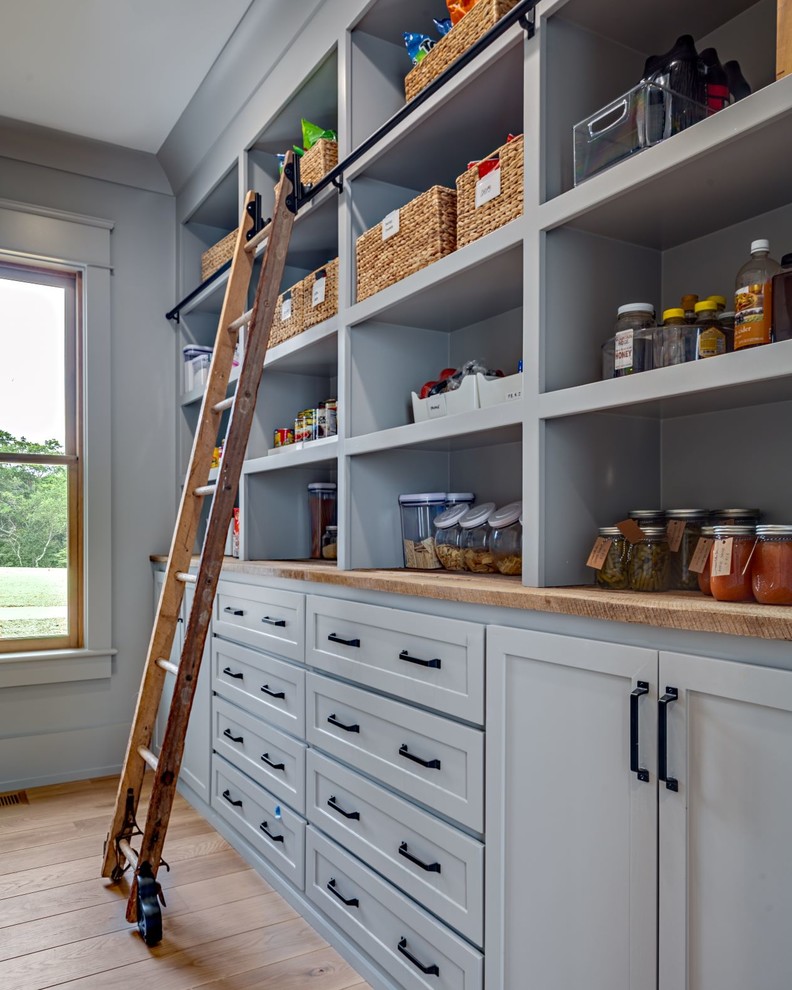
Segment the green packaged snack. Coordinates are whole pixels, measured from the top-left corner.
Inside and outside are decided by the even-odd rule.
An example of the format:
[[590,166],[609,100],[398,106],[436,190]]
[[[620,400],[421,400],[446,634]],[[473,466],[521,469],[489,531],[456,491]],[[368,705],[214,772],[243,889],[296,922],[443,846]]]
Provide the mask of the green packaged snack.
[[319,126],[312,123],[303,118],[302,121],[302,133],[304,150],[309,150],[318,140],[323,139],[333,141],[337,141],[337,133],[331,129],[324,129]]

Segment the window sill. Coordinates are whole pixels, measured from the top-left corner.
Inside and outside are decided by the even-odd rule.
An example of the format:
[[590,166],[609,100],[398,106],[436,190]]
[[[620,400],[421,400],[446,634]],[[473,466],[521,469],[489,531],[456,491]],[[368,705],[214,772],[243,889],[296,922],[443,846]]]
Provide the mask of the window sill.
[[118,651],[109,647],[105,650],[71,649],[0,654],[0,688],[37,685],[109,678],[112,672],[112,658]]

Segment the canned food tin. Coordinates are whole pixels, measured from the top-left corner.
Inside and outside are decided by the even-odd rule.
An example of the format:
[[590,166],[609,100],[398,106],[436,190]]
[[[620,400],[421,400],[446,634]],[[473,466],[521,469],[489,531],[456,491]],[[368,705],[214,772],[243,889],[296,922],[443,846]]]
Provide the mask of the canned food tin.
[[274,430],[274,445],[276,448],[294,443],[295,438],[293,430],[288,428],[280,428]]

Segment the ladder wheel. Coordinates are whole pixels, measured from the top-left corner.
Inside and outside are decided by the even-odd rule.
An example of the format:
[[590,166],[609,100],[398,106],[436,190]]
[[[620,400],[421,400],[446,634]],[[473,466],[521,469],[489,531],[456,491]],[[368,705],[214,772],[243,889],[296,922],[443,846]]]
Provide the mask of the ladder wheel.
[[137,899],[137,923],[138,929],[146,945],[152,947],[160,943],[162,939],[162,918],[156,881],[150,877],[139,876],[138,880]]
[[118,865],[116,865],[113,869],[111,873],[110,878],[113,883],[118,883],[124,877],[125,870]]

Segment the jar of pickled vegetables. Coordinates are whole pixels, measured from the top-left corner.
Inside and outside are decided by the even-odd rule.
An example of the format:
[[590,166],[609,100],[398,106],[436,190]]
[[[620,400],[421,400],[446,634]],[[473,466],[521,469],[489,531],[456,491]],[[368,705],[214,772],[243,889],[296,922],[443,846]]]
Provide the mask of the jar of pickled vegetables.
[[628,542],[617,527],[601,527],[598,532],[598,536],[610,540],[610,545],[607,556],[602,566],[595,574],[595,583],[600,587],[615,590],[623,590],[629,588],[628,565]]
[[763,525],[756,528],[757,545],[752,563],[752,590],[757,601],[763,604],[792,605],[792,525]]
[[434,518],[433,523],[435,530],[435,552],[443,568],[455,571],[465,570],[460,544],[461,532],[458,522],[467,511],[470,505],[461,503],[447,509]]
[[495,510],[495,503],[487,502],[469,508],[458,522],[462,531],[460,543],[462,550],[465,569],[475,573],[496,573],[497,569],[489,545],[489,540],[491,531],[487,523],[489,518]]
[[665,526],[642,526],[644,539],[633,544],[630,549],[628,565],[629,585],[632,590],[653,592],[666,591],[669,585],[669,550]]
[[[710,557],[708,556],[704,569],[697,575],[697,582],[699,590],[704,594],[710,596],[712,595],[710,584]],[[715,527],[711,526],[701,526],[701,538],[715,539]]]
[[698,575],[690,570],[690,563],[701,535],[701,530],[709,515],[708,510],[700,509],[672,509],[666,511],[666,518],[668,522],[684,522],[685,526],[678,550],[670,554],[670,588],[676,590],[697,590],[699,586]]
[[712,596],[718,601],[736,602],[753,600],[752,581],[752,573],[753,561],[751,556],[756,538],[755,526],[714,526],[716,545],[712,547],[715,554],[717,541],[732,539],[732,550],[730,571],[728,575],[713,575],[710,567],[710,585]]
[[519,576],[522,572],[522,501],[515,501],[500,508],[489,517],[488,522],[491,531],[489,535],[489,546],[496,568],[502,574]]

